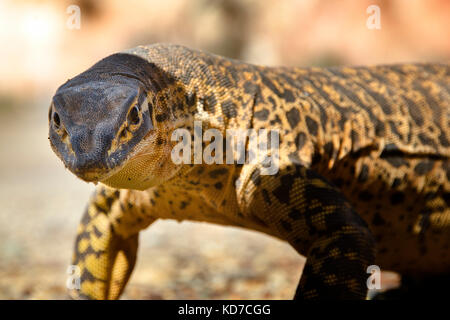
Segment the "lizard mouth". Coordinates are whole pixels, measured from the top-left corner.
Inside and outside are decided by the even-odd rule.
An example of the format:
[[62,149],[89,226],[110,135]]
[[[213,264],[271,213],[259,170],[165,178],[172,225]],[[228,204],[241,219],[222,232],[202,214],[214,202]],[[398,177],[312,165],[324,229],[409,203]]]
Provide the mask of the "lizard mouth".
[[50,142],[52,149],[70,171],[80,179],[86,182],[91,182],[95,183],[107,180],[125,167],[134,154],[139,151],[142,141],[152,132],[149,132],[134,145],[123,145],[113,153],[108,155],[106,151],[101,152],[73,154],[71,145],[57,139],[52,139],[50,136]]
[[75,169],[71,169],[74,167],[69,165],[69,170],[73,172],[77,177],[86,182],[92,182],[94,183],[107,181],[114,176],[120,172],[130,163],[136,154],[139,154],[143,140],[151,134],[150,131],[137,145],[132,147],[128,149],[126,153],[120,153],[118,158],[118,154],[112,157],[108,157],[104,162],[105,165],[101,167],[82,167],[82,168],[75,166]]
[[119,171],[125,166],[127,161],[126,160],[119,164],[111,168],[98,168],[78,169],[72,170],[69,168],[77,177],[86,182],[95,182],[93,183],[101,182],[104,180],[106,180],[117,173]]
[[91,170],[87,171],[75,171],[74,174],[82,180],[86,182],[93,182],[95,183],[103,179],[107,174],[102,170]]

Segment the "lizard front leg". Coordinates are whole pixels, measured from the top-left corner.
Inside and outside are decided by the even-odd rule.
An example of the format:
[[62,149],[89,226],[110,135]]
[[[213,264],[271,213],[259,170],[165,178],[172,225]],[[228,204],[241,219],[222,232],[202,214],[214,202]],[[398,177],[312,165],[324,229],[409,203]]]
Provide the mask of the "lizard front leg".
[[130,276],[135,264],[138,244],[138,232],[156,220],[141,210],[130,201],[130,194],[136,191],[112,189],[104,186],[99,186],[93,195],[78,227],[72,264],[76,266],[80,278],[79,287],[69,290],[71,297],[78,299],[117,299],[122,292]]
[[366,282],[368,275],[366,271],[368,266],[374,263],[375,255],[375,243],[367,225],[358,215],[340,192],[322,177],[313,171],[301,166],[290,166],[273,176],[258,174],[258,168],[254,171],[247,183],[246,195],[251,195],[247,200],[250,215],[257,217],[265,223],[281,237],[286,240],[301,254],[307,256],[307,261],[294,299],[362,299],[366,298],[367,288]]

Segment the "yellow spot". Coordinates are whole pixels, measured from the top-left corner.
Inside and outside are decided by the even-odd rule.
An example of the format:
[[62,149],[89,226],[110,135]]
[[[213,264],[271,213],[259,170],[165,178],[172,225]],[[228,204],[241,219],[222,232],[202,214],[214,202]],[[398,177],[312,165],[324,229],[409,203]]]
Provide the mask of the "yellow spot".
[[108,299],[117,299],[119,296],[124,286],[127,279],[128,273],[130,271],[130,267],[128,259],[123,251],[119,251],[116,258],[112,272],[111,279],[111,283],[109,292]]
[[82,239],[78,244],[78,252],[81,253],[82,253],[88,248],[89,244],[89,240],[87,239]]
[[90,217],[95,217],[97,215],[98,211],[96,207],[93,203],[91,203],[88,208],[88,213]]
[[107,203],[107,198],[101,195],[97,195],[95,202],[97,205],[98,206],[106,211],[109,210]]
[[106,284],[100,281],[92,281],[94,282],[88,281],[84,281],[81,285],[81,292],[86,295],[93,299],[97,299],[101,300],[106,298]]
[[108,255],[106,254],[100,254],[98,258],[96,254],[90,254],[86,257],[85,261],[86,265],[86,269],[96,278],[102,280],[107,280],[108,278]]
[[347,252],[346,254],[345,252],[345,257],[349,259],[350,260],[354,260],[358,259],[358,254],[355,252]]
[[339,248],[334,248],[329,252],[331,253],[329,253],[331,257],[336,257],[340,255],[340,251]]
[[326,284],[332,285],[337,283],[338,280],[335,274],[328,274],[330,275],[326,275],[324,280]]

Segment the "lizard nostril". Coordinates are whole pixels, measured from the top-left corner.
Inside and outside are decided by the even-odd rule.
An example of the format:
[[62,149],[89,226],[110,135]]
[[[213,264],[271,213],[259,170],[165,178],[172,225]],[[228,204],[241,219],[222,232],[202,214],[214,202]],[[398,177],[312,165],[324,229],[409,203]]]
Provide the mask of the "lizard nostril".
[[58,129],[60,126],[60,118],[57,112],[54,112],[53,115],[53,120],[54,126]]

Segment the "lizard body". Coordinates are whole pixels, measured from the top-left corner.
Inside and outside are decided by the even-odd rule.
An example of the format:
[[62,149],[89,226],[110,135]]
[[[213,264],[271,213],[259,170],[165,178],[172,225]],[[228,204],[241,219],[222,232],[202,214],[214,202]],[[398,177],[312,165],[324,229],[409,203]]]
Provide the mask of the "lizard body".
[[[72,291],[74,298],[118,298],[123,290],[135,263],[139,231],[158,219],[195,220],[242,227],[260,231],[287,241],[307,260],[295,297],[299,299],[332,298],[354,299],[366,296],[367,267],[373,264],[411,276],[447,275],[450,271],[450,67],[446,64],[412,64],[366,67],[302,68],[266,67],[252,65],[175,45],[156,44],[134,48],[105,58],[83,73],[63,84],[56,92],[49,113],[51,146],[71,172],[86,181],[101,182],[90,202],[79,227],[73,262],[81,271],[81,290]],[[201,121],[202,129],[215,129],[224,135],[228,129],[276,129],[279,133],[279,169],[274,175],[263,175],[261,164],[175,164],[170,156],[176,142],[170,139],[175,129],[184,128],[194,137],[194,121]]]

